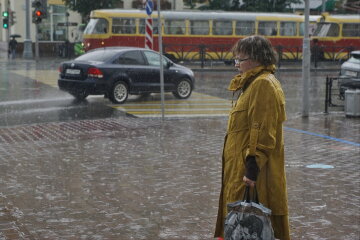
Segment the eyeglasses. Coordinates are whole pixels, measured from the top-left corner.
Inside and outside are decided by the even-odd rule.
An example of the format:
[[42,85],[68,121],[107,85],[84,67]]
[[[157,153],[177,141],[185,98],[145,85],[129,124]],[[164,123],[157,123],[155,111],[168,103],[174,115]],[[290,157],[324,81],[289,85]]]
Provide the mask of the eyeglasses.
[[237,65],[244,61],[249,60],[249,58],[240,59],[236,58],[234,60],[236,65]]

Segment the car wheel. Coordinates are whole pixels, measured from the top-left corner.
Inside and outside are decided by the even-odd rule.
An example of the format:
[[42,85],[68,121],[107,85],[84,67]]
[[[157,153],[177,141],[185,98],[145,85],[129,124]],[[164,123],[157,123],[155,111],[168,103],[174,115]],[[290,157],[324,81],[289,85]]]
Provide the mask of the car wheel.
[[85,99],[86,99],[89,94],[87,93],[85,92],[87,91],[78,91],[76,92],[70,92],[70,93],[76,100],[81,101]]
[[128,96],[128,87],[126,83],[122,81],[117,81],[113,86],[109,94],[109,97],[112,102],[117,104],[121,104],[125,102],[127,100]]
[[187,79],[181,79],[177,84],[176,89],[177,90],[173,91],[174,96],[180,99],[185,99],[189,97],[191,95],[192,91],[192,86],[189,80]]

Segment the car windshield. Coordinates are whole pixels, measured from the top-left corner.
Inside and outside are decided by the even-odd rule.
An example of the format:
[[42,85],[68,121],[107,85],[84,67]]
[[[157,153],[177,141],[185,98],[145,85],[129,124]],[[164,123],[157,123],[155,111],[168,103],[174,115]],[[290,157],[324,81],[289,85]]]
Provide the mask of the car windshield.
[[92,51],[85,54],[75,59],[75,60],[80,61],[91,61],[106,62],[114,57],[117,53],[116,51],[102,50],[98,50],[96,51]]

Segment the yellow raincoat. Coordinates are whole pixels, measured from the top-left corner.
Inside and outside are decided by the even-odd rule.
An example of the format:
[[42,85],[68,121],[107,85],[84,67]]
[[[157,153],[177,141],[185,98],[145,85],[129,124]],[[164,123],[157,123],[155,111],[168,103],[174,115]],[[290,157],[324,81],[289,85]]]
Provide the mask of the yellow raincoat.
[[[285,98],[280,84],[273,74],[275,70],[275,65],[269,66],[260,66],[252,69],[242,74],[237,75],[230,83],[229,90],[242,92],[236,103],[231,110],[228,122],[227,133],[225,138],[222,161],[222,185],[220,194],[218,215],[215,233],[215,237],[222,237],[224,233],[224,221],[227,214],[226,204],[237,201],[242,199],[245,188],[243,177],[245,174],[245,160],[248,155],[256,156],[256,161],[260,170],[258,176],[256,184],[259,196],[259,200],[263,205],[272,210],[272,215],[288,215],[286,181],[284,162],[284,151],[283,132],[282,125],[286,118],[285,107]],[[283,230],[277,228],[277,223],[273,222],[275,234]],[[288,235],[288,230],[284,235]]]

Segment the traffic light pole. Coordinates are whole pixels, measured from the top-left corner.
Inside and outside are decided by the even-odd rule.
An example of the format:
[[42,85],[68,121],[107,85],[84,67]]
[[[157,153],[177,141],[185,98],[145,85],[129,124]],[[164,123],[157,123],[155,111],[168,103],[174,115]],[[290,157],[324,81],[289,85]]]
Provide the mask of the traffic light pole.
[[26,15],[25,16],[26,35],[25,39],[24,40],[24,45],[23,58],[28,59],[32,59],[33,57],[32,47],[32,43],[30,33],[30,0],[25,0],[26,5],[25,8]]
[[[6,47],[8,59],[10,59],[9,48],[10,33],[9,26],[11,24],[8,24],[8,27],[6,29]],[[5,9],[9,14],[9,2],[7,1],[5,1]]]
[[39,60],[39,38],[38,34],[39,30],[38,24],[35,24],[36,33],[35,40],[35,59],[38,60]]

